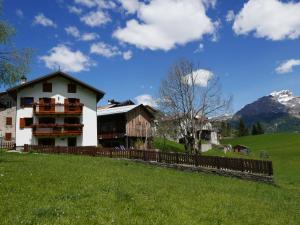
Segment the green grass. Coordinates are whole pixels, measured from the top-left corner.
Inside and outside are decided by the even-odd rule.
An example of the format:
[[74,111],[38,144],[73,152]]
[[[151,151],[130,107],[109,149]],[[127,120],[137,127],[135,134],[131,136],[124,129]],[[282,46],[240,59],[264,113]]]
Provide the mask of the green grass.
[[275,174],[275,179],[278,184],[287,186],[291,188],[298,187],[300,186],[300,134],[292,133],[282,133],[278,134],[267,134],[255,136],[249,136],[231,139],[229,139],[222,141],[225,144],[230,144],[233,146],[237,144],[247,145],[251,149],[251,153],[248,157],[240,153],[228,153],[225,155],[222,151],[214,150],[209,151],[204,155],[216,155],[230,157],[242,157],[249,158],[260,159],[260,152],[263,151],[267,152],[269,156],[268,160],[272,160]]
[[243,224],[268,224],[277,225],[300,224],[299,151],[300,135],[282,134],[284,135],[256,137],[252,141],[250,137],[230,141],[247,144],[255,151],[263,148],[269,151],[274,162],[277,186],[200,173],[191,173],[156,167],[125,161],[106,158],[82,156],[62,155],[0,153],[0,224],[57,224],[61,225],[68,224],[82,225],[97,224],[216,224],[232,225]]
[[154,141],[154,148],[159,149],[163,151],[180,152],[184,152],[184,145],[178,143],[173,141],[167,140],[168,139],[164,140],[163,138],[155,138]]

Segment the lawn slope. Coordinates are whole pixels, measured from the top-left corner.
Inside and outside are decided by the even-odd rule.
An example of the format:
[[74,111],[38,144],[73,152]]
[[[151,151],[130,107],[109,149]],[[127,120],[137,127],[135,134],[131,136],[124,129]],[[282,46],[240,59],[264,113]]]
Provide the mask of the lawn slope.
[[210,151],[204,154],[209,155],[220,155],[222,156],[254,158],[259,159],[260,157],[260,152],[263,151],[267,152],[269,156],[269,160],[273,160],[273,165],[276,183],[287,188],[295,189],[296,187],[299,191],[300,183],[300,134],[294,133],[280,133],[278,134],[268,134],[253,136],[249,136],[231,139],[224,140],[223,143],[232,145],[241,144],[248,146],[251,150],[251,153],[248,157],[238,153],[233,153],[225,154],[219,151],[215,150]]
[[256,224],[299,224],[299,188],[277,187],[265,184],[199,173],[191,173],[139,164],[127,161],[96,157],[63,155],[29,154],[0,153],[0,224],[76,224],[81,225],[98,224],[222,224]]

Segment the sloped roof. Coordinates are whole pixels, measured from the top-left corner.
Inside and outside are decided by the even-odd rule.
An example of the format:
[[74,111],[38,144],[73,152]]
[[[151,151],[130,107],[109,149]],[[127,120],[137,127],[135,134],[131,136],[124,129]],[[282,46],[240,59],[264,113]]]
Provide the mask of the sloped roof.
[[11,93],[19,90],[28,86],[45,80],[58,76],[60,76],[79,84],[84,87],[96,93],[97,94],[97,98],[98,102],[104,95],[106,93],[102,91],[93,87],[90,85],[81,81],[66,73],[60,71],[56,71],[56,72],[51,73],[40,77],[27,82],[23,84],[18,85],[7,90],[7,92],[9,92]]
[[139,105],[130,105],[126,106],[123,106],[111,108],[102,109],[98,109],[97,112],[97,116],[102,116],[116,114],[126,113],[130,111],[135,108],[139,107]]

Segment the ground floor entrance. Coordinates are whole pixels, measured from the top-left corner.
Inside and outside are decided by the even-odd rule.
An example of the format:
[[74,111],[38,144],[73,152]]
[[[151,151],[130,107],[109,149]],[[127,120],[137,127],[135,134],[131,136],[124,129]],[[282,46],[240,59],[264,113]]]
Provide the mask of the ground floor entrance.
[[77,146],[77,141],[76,137],[69,137],[67,141],[68,141],[68,145],[69,147],[73,147]]

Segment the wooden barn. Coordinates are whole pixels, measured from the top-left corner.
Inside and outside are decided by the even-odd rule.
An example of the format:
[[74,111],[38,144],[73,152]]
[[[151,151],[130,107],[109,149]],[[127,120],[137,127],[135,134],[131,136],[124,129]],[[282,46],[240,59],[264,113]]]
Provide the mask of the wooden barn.
[[152,135],[152,131],[154,120],[154,114],[156,111],[151,107],[140,104],[141,105],[136,105],[129,101],[125,103],[114,102],[107,106],[99,107],[97,111],[98,137],[98,144],[104,147],[133,148],[142,148],[146,149],[150,147],[153,139]]

